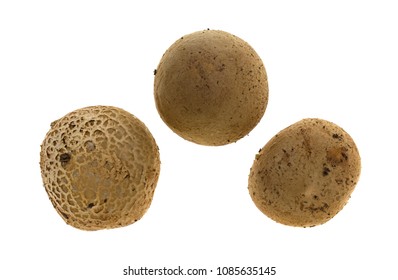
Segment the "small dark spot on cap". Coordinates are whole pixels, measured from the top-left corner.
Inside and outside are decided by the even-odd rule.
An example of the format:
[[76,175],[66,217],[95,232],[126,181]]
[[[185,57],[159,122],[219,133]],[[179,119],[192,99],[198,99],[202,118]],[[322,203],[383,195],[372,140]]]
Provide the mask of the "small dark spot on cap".
[[91,209],[95,204],[93,203],[89,203],[87,206],[87,208]]
[[157,73],[157,69],[153,69],[155,70],[153,72],[155,76]]
[[328,167],[324,167],[323,170],[323,174],[322,172],[323,176],[327,176],[329,174],[330,170]]
[[60,162],[62,163],[66,163],[70,161],[71,157],[68,153],[64,153],[60,155]]
[[342,140],[343,139],[343,135],[340,135],[336,133],[331,136],[335,139]]

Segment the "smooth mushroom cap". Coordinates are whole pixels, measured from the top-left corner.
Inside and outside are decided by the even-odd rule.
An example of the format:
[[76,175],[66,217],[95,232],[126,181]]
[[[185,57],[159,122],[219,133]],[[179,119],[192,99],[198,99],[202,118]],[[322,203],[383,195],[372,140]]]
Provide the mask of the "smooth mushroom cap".
[[262,60],[250,45],[238,37],[224,31],[212,30],[206,30],[185,35],[175,42],[164,54],[156,70],[154,85],[154,93],[157,110],[165,123],[176,133],[185,139],[199,144],[217,146],[235,142],[249,133],[257,124],[263,116],[268,102],[268,84],[266,71]]
[[249,177],[249,192],[256,206],[266,215],[277,222],[292,226],[309,227],[325,223],[337,214],[345,206],[359,179],[361,167],[361,162],[358,150],[353,140],[348,133],[333,123],[319,119],[304,119],[288,127],[280,132],[267,143],[256,156]]

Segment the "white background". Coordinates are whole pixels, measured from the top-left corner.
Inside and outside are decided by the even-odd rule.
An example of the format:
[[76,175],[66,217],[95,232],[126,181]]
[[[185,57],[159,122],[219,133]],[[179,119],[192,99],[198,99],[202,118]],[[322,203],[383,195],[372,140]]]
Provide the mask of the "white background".
[[[0,142],[1,198],[0,279],[160,279],[164,278],[123,276],[123,268],[145,266],[151,268],[175,267],[212,269],[213,273],[204,277],[164,277],[167,279],[397,279],[397,162],[396,134],[398,79],[397,9],[393,1],[81,1],[0,1],[0,101],[1,133]],[[139,222],[124,228],[91,232],[81,231],[66,225],[53,208],[43,188],[39,165],[40,144],[53,121],[73,110],[90,105],[114,105],[129,111],[142,120],[151,131],[161,149],[161,173],[152,205],[146,214]],[[262,58],[267,70],[269,82],[269,103],[263,119],[249,135],[236,143],[221,147],[206,147],[187,142],[171,132],[158,116],[153,99],[153,72],[166,49],[182,35],[208,28],[228,31],[249,42]],[[247,190],[248,174],[256,152],[278,131],[305,117],[318,117],[334,122],[344,128],[355,140],[362,158],[362,174],[359,182],[347,206],[328,223],[312,228],[294,228],[275,223],[262,214],[253,204]],[[217,266],[275,266],[278,272],[274,277],[256,276],[237,277],[215,276]]]

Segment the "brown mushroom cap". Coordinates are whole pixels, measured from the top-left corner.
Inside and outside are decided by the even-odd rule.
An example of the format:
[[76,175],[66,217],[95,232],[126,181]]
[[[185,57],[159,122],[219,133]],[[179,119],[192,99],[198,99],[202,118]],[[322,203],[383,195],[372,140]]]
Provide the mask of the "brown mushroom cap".
[[265,215],[280,223],[292,226],[307,227],[323,224],[332,218],[345,206],[359,179],[361,167],[361,162],[358,150],[353,140],[348,133],[334,123],[319,119],[304,119],[281,131],[268,142],[256,156],[250,172],[248,189],[254,203]]
[[217,146],[235,142],[249,133],[257,124],[264,114],[268,101],[268,86],[266,70],[261,59],[251,46],[241,39],[227,32],[214,30],[206,30],[189,34],[182,37],[169,47],[163,56],[155,72],[154,93],[157,109],[164,122],[176,133],[185,139],[203,145]]
[[42,177],[45,189],[54,207],[67,224],[83,230],[95,230],[120,227],[131,224],[140,219],[150,206],[158,179],[160,168],[160,161],[158,147],[150,132],[144,124],[133,115],[119,108],[108,106],[93,106],[76,110],[53,122],[41,146],[40,163]]

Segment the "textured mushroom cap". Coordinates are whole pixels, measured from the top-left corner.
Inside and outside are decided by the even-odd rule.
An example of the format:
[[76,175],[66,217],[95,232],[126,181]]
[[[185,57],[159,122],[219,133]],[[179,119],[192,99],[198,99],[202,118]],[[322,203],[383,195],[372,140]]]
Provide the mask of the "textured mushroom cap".
[[354,142],[350,135],[337,125],[321,119],[304,119],[282,130],[267,143],[256,156],[250,172],[248,189],[252,199],[257,207],[267,216],[280,223],[292,226],[308,227],[325,223],[333,217],[344,207],[355,187],[360,175],[361,165],[360,155]]
[[150,132],[143,123],[131,114],[119,108],[107,106],[93,106],[76,110],[51,124],[51,128],[48,132],[41,146],[40,163],[42,177],[45,189],[54,207],[67,224],[83,230],[95,230],[120,227],[131,224],[138,220],[145,214],[151,203],[160,171],[160,162],[158,148],[155,141]]
[[217,146],[235,142],[249,133],[257,124],[264,114],[268,101],[268,84],[266,71],[261,59],[251,46],[241,39],[227,32],[212,30],[205,30],[187,35],[176,41],[164,54],[155,73],[154,92],[157,109],[164,122],[176,133],[185,139],[203,145]]

